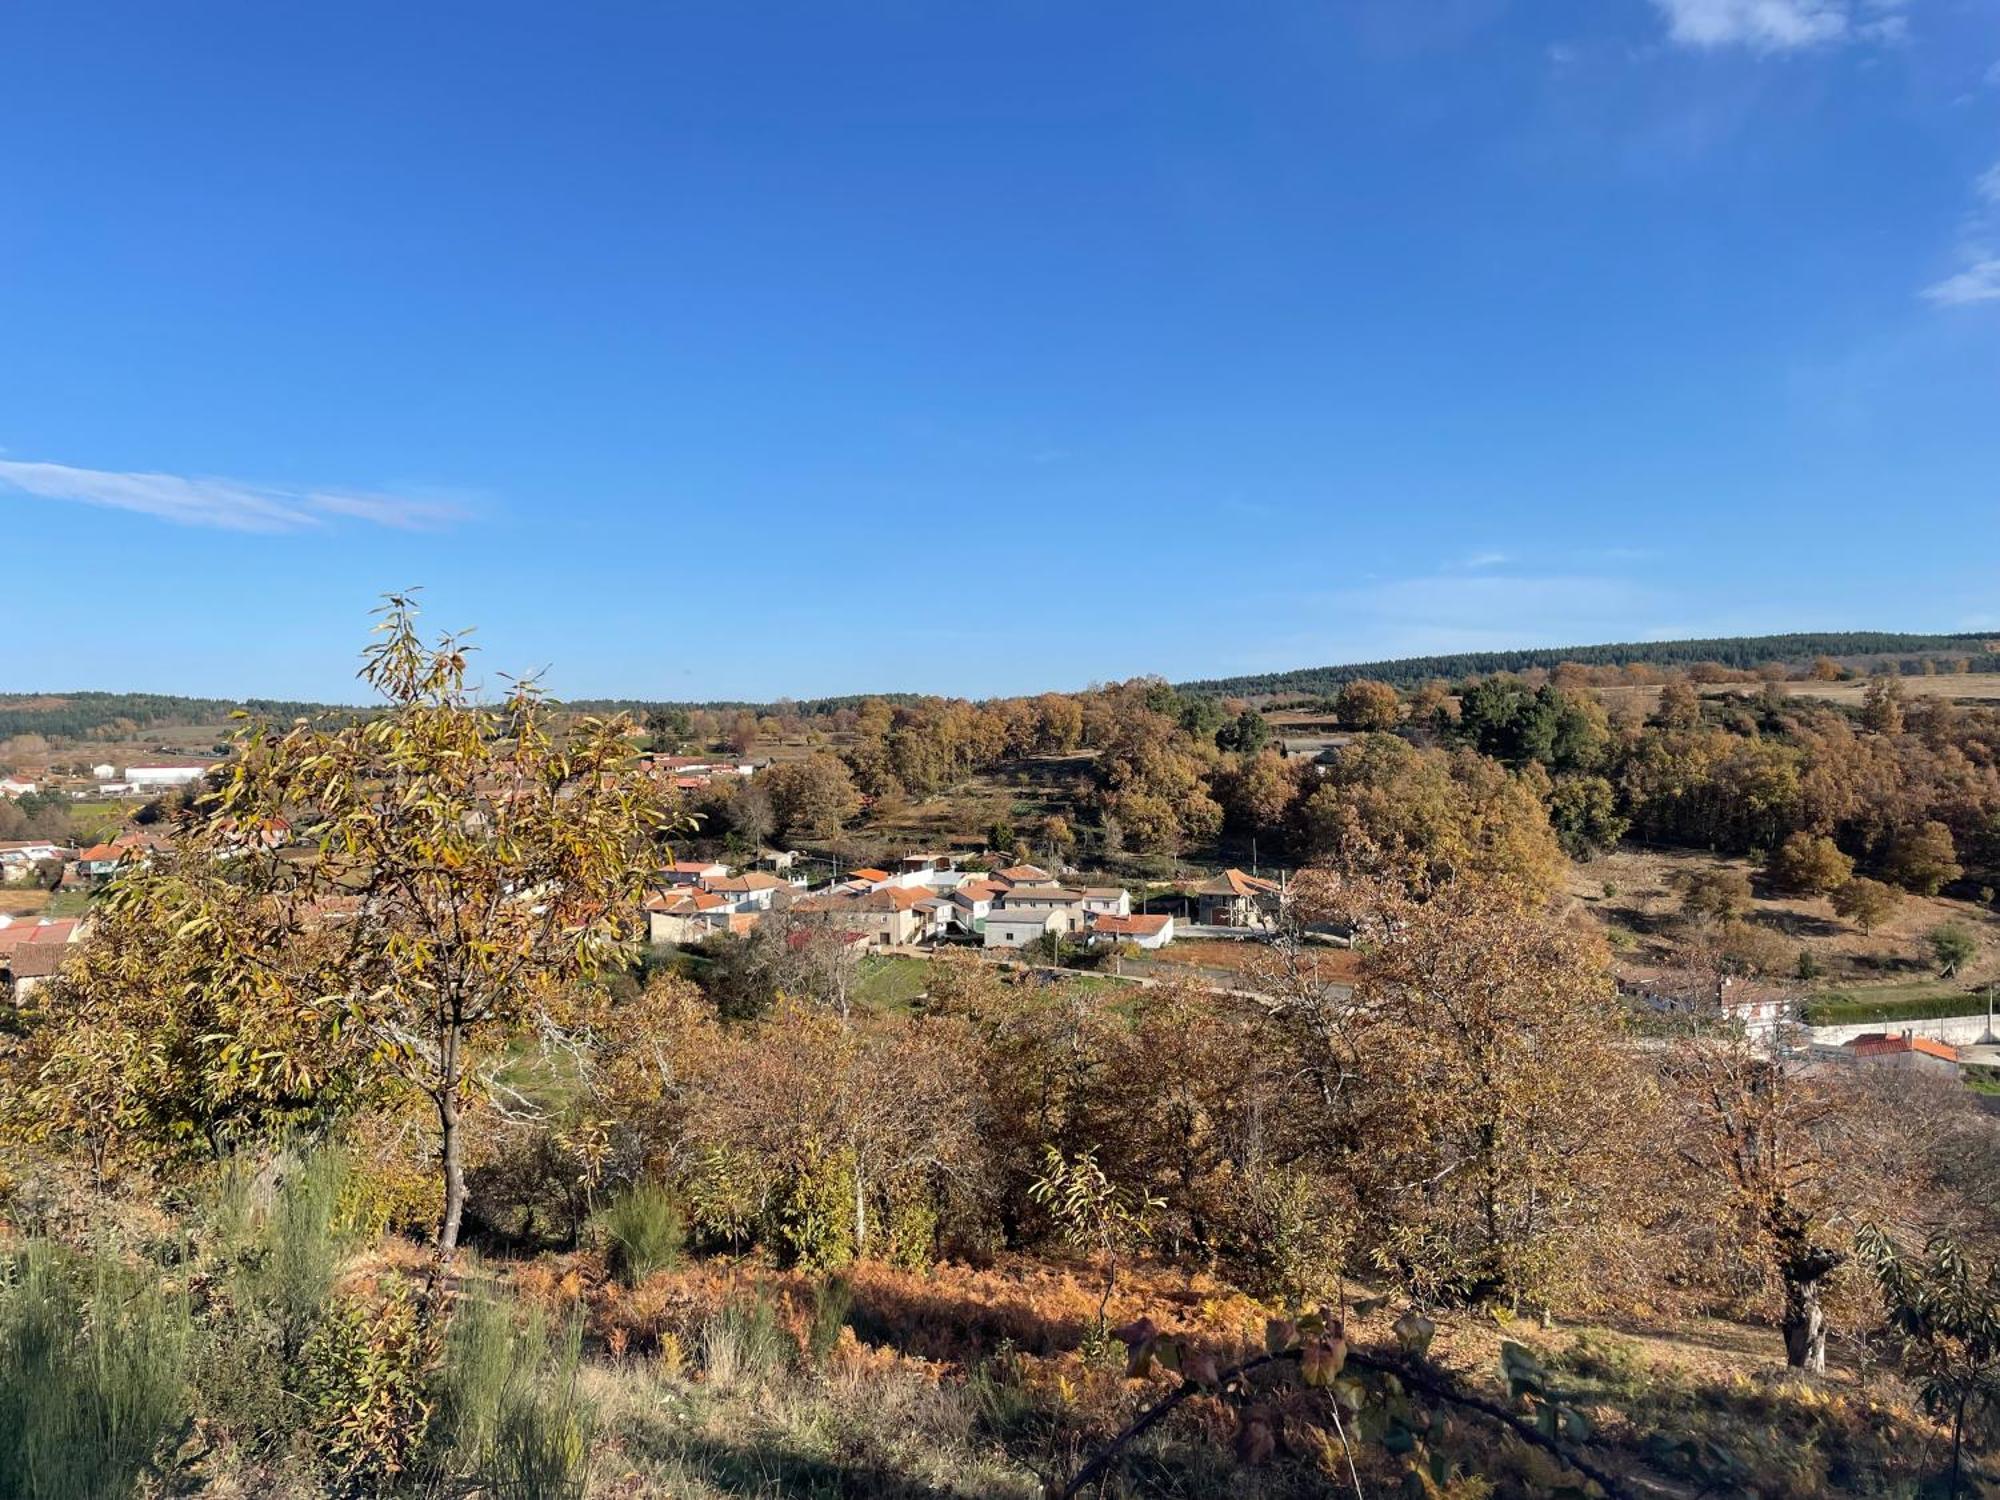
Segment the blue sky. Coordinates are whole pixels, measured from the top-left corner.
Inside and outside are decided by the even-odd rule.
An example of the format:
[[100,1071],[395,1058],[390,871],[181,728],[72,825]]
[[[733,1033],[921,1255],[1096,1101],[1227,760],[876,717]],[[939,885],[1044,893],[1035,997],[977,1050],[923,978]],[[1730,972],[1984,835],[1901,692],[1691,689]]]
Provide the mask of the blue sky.
[[436,626],[477,625],[489,671],[544,667],[557,693],[707,698],[914,688],[985,696],[1155,671],[1182,678],[1449,649],[1804,628],[2000,629],[2000,7],[1961,0],[1130,0],[460,4],[10,0],[0,15],[0,492],[23,604],[0,685],[352,697],[351,672],[375,594],[422,583]]

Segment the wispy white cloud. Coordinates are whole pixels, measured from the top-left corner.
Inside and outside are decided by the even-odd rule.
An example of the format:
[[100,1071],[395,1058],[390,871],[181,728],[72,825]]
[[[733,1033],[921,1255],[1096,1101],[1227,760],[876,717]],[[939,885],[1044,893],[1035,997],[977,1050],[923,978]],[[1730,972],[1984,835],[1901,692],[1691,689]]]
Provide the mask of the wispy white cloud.
[[1458,566],[1467,569],[1484,569],[1502,566],[1512,561],[1510,554],[1496,550],[1487,550],[1470,554],[1460,560]]
[[1973,180],[1972,191],[1976,203],[1961,225],[1957,257],[1962,269],[1923,288],[1918,295],[1938,307],[1962,307],[2000,300],[2000,252],[1995,249],[1996,240],[2000,240],[2000,162],[1996,162]]
[[1920,296],[1938,306],[1962,306],[2000,300],[2000,257],[1989,256],[1976,261],[1965,269],[1924,288]]
[[1684,45],[1708,49],[1743,47],[1762,52],[1783,52],[1849,41],[1897,42],[1907,37],[1908,25],[1901,0],[1652,0],[1667,22],[1669,38]]
[[96,470],[54,463],[0,459],[0,493],[130,511],[176,524],[244,532],[279,533],[314,529],[336,518],[407,530],[435,529],[465,518],[465,510],[452,501],[407,495],[265,485],[221,478]]

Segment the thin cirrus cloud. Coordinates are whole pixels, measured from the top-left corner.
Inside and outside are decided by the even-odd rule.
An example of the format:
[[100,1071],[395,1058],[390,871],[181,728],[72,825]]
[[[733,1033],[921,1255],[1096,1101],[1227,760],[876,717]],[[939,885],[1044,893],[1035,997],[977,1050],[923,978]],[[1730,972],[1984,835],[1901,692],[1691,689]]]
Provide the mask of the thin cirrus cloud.
[[1964,306],[2000,300],[2000,257],[1986,257],[1975,262],[1963,270],[1924,288],[1921,294],[1924,299],[1938,306]]
[[1981,206],[1971,217],[1961,253],[1965,263],[1959,271],[1921,289],[1920,297],[1938,307],[1962,307],[2000,300],[2000,257],[1992,250],[1992,240],[2000,210],[2000,163],[1994,164],[1973,181],[1973,193]]
[[403,530],[434,530],[466,518],[464,509],[452,501],[403,495],[264,485],[222,478],[87,469],[56,463],[0,459],[0,493],[134,512],[179,525],[253,533],[282,533],[312,530],[336,520],[350,520]]
[[1763,52],[1781,52],[1855,40],[1885,42],[1900,40],[1908,31],[1902,0],[1652,0],[1665,19],[1672,41],[1699,48],[1746,47]]

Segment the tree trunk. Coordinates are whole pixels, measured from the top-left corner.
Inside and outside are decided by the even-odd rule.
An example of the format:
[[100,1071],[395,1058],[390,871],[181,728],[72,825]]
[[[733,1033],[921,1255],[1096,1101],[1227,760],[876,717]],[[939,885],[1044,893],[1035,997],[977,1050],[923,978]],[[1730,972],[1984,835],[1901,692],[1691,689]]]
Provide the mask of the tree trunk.
[[1948,1500],[1957,1500],[1961,1489],[1963,1428],[1967,1397],[1961,1392],[1955,1408],[1951,1456],[1951,1469],[1948,1496]]
[[444,1184],[444,1210],[436,1245],[441,1256],[447,1258],[454,1254],[460,1233],[466,1192],[462,1158],[459,1113],[455,1089],[448,1088],[437,1096],[440,1131],[440,1147]]
[[1816,1374],[1824,1374],[1825,1368],[1826,1325],[1820,1301],[1818,1280],[1788,1284],[1786,1288],[1785,1308],[1781,1324],[1788,1366]]
[[867,1220],[865,1197],[865,1184],[859,1149],[854,1152],[853,1183],[854,1232],[853,1257],[857,1262],[864,1257],[866,1248]]

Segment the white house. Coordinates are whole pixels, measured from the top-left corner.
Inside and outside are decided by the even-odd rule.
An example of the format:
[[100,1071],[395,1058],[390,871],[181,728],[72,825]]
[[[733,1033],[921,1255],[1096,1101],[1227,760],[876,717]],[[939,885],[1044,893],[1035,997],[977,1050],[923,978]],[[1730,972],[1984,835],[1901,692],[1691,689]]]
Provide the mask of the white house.
[[140,790],[159,790],[184,786],[200,781],[211,768],[213,762],[191,761],[174,761],[148,765],[127,766],[125,781]]
[[0,795],[12,798],[35,792],[37,788],[37,783],[9,776],[0,779]]
[[706,891],[678,889],[650,897],[645,903],[649,942],[655,945],[697,942],[717,931],[728,930],[731,907],[724,897]]
[[1129,892],[1123,888],[1089,887],[1082,890],[1084,911],[1091,916],[1128,916],[1131,910]]
[[108,843],[102,843],[83,849],[77,855],[74,869],[77,875],[85,879],[104,879],[115,873],[127,854],[126,848]]
[[660,872],[662,879],[671,884],[682,885],[697,885],[728,876],[728,865],[719,862],[700,860],[686,860],[673,863]]
[[1174,940],[1174,919],[1170,914],[1152,915],[1120,915],[1096,916],[1092,920],[1087,940],[1096,946],[1127,943],[1146,950],[1163,948]]
[[700,888],[723,898],[736,911],[770,911],[777,902],[781,893],[790,893],[793,888],[789,882],[775,875],[758,871],[752,871],[742,875],[705,879],[700,882]]
[[1005,891],[998,899],[999,909],[1010,914],[1048,913],[1055,917],[1061,931],[1068,932],[1080,929],[1085,921],[1085,897],[1082,891],[1052,885],[1044,886],[1015,886]]
[[982,933],[1000,892],[999,888],[989,881],[971,880],[959,886],[950,896],[952,924],[963,932],[976,935]]
[[63,852],[54,842],[45,840],[0,841],[0,878],[10,883],[24,881],[32,878],[36,869],[43,861],[62,858]]

